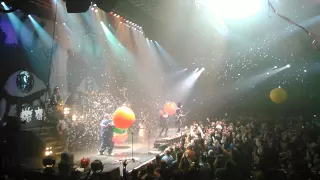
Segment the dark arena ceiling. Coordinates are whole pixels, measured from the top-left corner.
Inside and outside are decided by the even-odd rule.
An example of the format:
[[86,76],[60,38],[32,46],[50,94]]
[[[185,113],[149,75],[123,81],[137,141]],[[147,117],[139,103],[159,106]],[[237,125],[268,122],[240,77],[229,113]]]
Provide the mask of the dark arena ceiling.
[[[119,0],[111,11],[143,27],[144,34],[147,38],[159,42],[164,49],[169,53],[180,68],[186,68],[191,71],[197,68],[206,68],[197,81],[186,104],[191,108],[199,109],[196,112],[209,114],[212,109],[224,109],[220,112],[234,111],[247,112],[262,110],[270,112],[284,109],[288,112],[319,112],[320,98],[319,88],[320,70],[320,0],[262,0],[263,8],[253,16],[239,20],[231,19],[220,20],[216,14],[209,11],[207,5],[201,1],[187,0]],[[288,92],[288,99],[285,103],[275,106],[269,99],[269,91],[280,86]],[[235,4],[230,0],[228,12],[245,10],[252,5],[244,5],[248,0],[239,1]],[[163,70],[169,74],[170,66]],[[275,73],[274,69],[278,69],[284,67],[281,71]],[[298,26],[294,23],[300,24],[307,32]],[[275,7],[276,14],[271,8]],[[268,2],[273,5],[268,7]]]
[[[273,111],[273,104],[267,101],[271,88],[280,86],[290,89],[290,103],[286,108],[304,111],[319,111],[316,104],[320,105],[320,100],[317,91],[319,74],[319,70],[310,70],[320,66],[320,52],[319,48],[320,24],[320,0],[301,1],[297,0],[274,0],[270,1],[278,13],[303,26],[311,32],[315,34],[317,49],[312,46],[313,38],[301,29],[275,14],[268,5],[268,0],[264,1],[265,5],[262,11],[253,17],[243,20],[225,22],[229,29],[229,35],[223,38],[226,44],[221,44],[221,39],[217,38],[219,33],[212,21],[211,17],[204,13],[203,9],[197,8],[193,0],[160,1],[154,0],[129,0],[120,2],[114,10],[125,15],[130,13],[130,17],[140,19],[142,24],[148,24],[143,28],[147,35],[160,42],[171,55],[183,66],[190,68],[202,66],[206,68],[206,74],[200,77],[192,95],[199,98],[193,100],[207,104],[208,109],[221,104],[225,104],[231,109],[252,109],[266,110],[268,106]],[[283,66],[291,64],[291,68],[272,77],[244,91],[239,90],[234,83],[239,81],[239,79],[257,76],[268,68]],[[226,94],[226,90],[234,92],[231,96]],[[142,15],[147,15],[148,19],[139,15],[140,10]],[[131,14],[134,9],[138,12]],[[301,73],[307,71],[308,75]],[[223,51],[220,46],[224,46]]]

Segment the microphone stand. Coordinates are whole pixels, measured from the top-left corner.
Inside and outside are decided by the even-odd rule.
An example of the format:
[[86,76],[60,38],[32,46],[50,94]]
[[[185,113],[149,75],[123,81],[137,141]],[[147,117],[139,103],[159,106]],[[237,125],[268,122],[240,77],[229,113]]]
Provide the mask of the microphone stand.
[[150,149],[150,134],[151,132],[148,128],[148,154],[151,154]]
[[147,148],[148,154],[151,154],[150,149],[150,134],[151,132],[149,128],[144,128],[147,130],[148,134],[148,147]]
[[131,154],[131,158],[132,162],[135,162],[135,160],[133,156],[133,141],[134,137],[133,139],[134,134],[132,130],[130,129],[132,128],[127,129],[130,131],[132,136],[131,139],[132,140],[131,145],[131,151],[132,149]]

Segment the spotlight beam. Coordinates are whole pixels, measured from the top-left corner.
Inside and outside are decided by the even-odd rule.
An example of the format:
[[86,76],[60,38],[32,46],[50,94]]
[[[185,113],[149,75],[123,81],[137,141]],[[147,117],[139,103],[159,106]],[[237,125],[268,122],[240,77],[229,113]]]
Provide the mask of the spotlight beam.
[[4,4],[6,3],[2,2],[1,4],[4,8],[5,9],[0,9],[0,12],[3,13],[11,13],[16,11],[17,9],[18,8],[13,8],[9,9],[9,7]]

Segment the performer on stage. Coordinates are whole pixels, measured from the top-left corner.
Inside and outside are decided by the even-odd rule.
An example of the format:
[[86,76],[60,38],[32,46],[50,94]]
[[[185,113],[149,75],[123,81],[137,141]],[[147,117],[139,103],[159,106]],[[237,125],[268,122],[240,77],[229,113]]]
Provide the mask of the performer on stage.
[[177,127],[177,133],[179,133],[182,126],[182,121],[184,114],[183,116],[182,108],[182,104],[179,102],[177,105],[176,115],[176,119],[175,123]]
[[162,111],[160,115],[160,124],[161,130],[159,136],[160,138],[162,134],[164,131],[164,135],[165,137],[167,136],[168,128],[168,121],[167,123],[168,119],[168,114],[164,111]]
[[50,104],[49,108],[51,113],[52,113],[52,117],[54,120],[56,122],[63,118],[63,109],[60,108],[63,108],[60,104],[61,99],[59,87],[55,87],[52,95],[51,96],[50,100]]
[[114,155],[112,152],[114,145],[113,140],[112,142],[113,134],[113,130],[114,126],[111,115],[110,114],[106,114],[103,120],[102,120],[100,124],[101,130],[101,137],[100,135],[101,140],[101,144],[99,152],[100,155],[103,155],[104,152],[107,148],[107,155]]
[[50,103],[52,106],[56,106],[59,105],[59,104],[61,100],[59,87],[55,87],[52,95],[50,99]]

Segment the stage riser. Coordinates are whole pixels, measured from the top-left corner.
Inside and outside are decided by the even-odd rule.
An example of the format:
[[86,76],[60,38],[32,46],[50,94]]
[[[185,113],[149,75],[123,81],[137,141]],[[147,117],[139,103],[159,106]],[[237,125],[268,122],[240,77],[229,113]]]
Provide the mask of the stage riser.
[[181,136],[170,139],[165,140],[161,139],[155,141],[154,144],[154,148],[156,148],[160,150],[164,150],[166,148],[175,144],[176,144],[180,143],[181,139],[187,136],[185,135],[181,135]]

